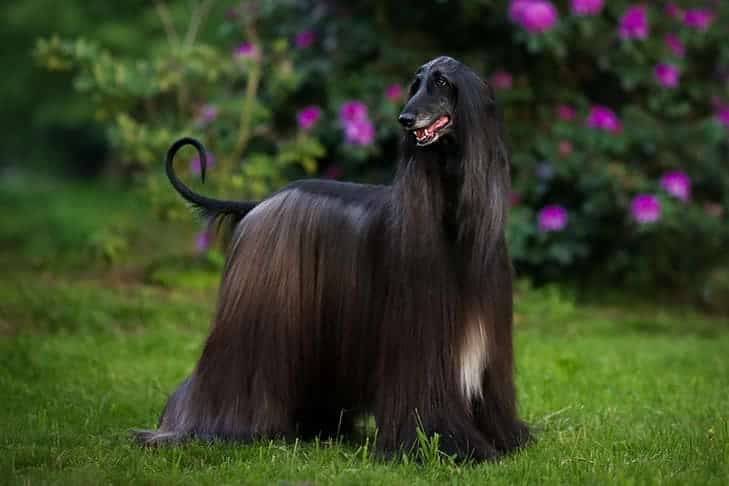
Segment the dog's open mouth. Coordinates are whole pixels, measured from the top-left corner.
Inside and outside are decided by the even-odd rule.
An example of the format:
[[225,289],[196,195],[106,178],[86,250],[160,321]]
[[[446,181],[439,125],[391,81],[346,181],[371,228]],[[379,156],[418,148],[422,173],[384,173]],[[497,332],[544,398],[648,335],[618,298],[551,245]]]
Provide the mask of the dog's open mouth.
[[440,136],[443,129],[450,125],[450,116],[442,115],[429,125],[424,127],[413,130],[414,135],[418,146],[426,146],[436,141]]

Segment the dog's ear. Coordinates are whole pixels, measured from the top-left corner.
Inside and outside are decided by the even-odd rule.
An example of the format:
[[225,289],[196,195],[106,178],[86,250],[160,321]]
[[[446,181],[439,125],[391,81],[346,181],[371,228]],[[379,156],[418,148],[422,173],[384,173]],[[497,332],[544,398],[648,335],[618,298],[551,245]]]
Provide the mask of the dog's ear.
[[503,132],[502,124],[493,91],[489,85],[470,69],[464,67],[455,74],[457,97],[454,116],[456,136],[461,152],[461,159],[463,178],[459,211],[461,217],[477,219],[480,223],[469,227],[477,228],[478,234],[460,236],[471,239],[474,245],[481,246],[473,257],[480,260],[479,267],[484,260],[491,258],[496,244],[503,236],[506,219],[507,202],[509,187],[509,155]]

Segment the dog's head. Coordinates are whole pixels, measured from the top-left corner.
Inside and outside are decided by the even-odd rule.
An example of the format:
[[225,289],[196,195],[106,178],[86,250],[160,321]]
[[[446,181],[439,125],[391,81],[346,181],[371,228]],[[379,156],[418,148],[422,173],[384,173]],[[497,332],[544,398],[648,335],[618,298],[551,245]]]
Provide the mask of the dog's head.
[[475,129],[477,126],[464,126],[472,123],[476,120],[470,120],[478,109],[481,102],[493,104],[493,96],[487,85],[478,75],[465,65],[450,57],[442,56],[430,61],[419,68],[411,85],[408,100],[397,120],[407,132],[407,137],[413,137],[415,144],[419,147],[427,146],[454,135],[457,130]]

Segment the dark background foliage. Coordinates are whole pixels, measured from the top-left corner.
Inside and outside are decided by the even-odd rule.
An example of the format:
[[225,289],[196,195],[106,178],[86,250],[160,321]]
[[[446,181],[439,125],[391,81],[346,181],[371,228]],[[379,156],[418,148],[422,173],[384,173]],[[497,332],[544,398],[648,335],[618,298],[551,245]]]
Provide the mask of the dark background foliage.
[[[237,197],[262,197],[294,178],[316,176],[385,183],[391,178],[400,132],[395,119],[402,102],[393,85],[407,91],[407,81],[416,67],[435,55],[448,54],[467,62],[496,88],[513,152],[513,189],[509,239],[517,272],[538,282],[565,280],[600,288],[626,285],[651,292],[662,288],[711,301],[725,287],[729,233],[729,122],[720,115],[729,107],[729,3],[709,1],[645,2],[648,34],[643,38],[622,38],[618,32],[630,7],[641,4],[623,0],[610,1],[595,15],[576,16],[572,1],[552,1],[558,17],[541,31],[508,13],[519,0],[422,1],[410,8],[396,2],[267,1],[97,2],[31,0],[7,5],[3,61],[7,74],[0,80],[4,101],[0,162],[5,168],[30,165],[62,174],[93,176],[101,173],[128,184],[167,218],[187,217],[161,175],[161,158],[168,144],[177,136],[189,134],[203,139],[216,159],[207,193]],[[368,110],[354,141],[348,134],[353,122],[342,118],[342,105],[350,101]],[[690,184],[690,195],[679,198],[661,182],[664,175],[679,172]],[[595,107],[606,107],[621,129],[612,130],[591,126]],[[707,28],[686,25],[685,11],[697,8],[712,14]],[[661,208],[648,221],[633,206],[639,194]],[[667,86],[655,74],[661,63],[680,72],[676,86]],[[309,126],[297,122],[297,113],[312,105],[320,110]],[[678,54],[666,42],[666,35],[675,35],[686,51]]]

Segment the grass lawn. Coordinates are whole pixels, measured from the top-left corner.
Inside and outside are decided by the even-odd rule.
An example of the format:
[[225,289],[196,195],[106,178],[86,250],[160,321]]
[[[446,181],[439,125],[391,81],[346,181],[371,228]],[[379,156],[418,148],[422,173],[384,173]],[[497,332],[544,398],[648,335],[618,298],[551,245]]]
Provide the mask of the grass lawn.
[[265,443],[243,446],[191,444],[164,450],[144,450],[130,443],[128,429],[153,426],[170,390],[193,368],[212,312],[219,261],[190,256],[192,224],[155,224],[150,212],[131,195],[111,188],[89,188],[44,182],[29,190],[22,184],[0,184],[0,202],[5,210],[0,225],[0,392],[0,483],[251,484],[565,484],[582,483],[729,484],[729,322],[683,309],[662,309],[649,305],[604,306],[578,303],[558,289],[520,290],[517,297],[517,377],[522,414],[536,429],[537,442],[497,464],[456,465],[446,458],[425,454],[425,461],[382,462],[372,456],[372,428],[365,429],[361,442]]

